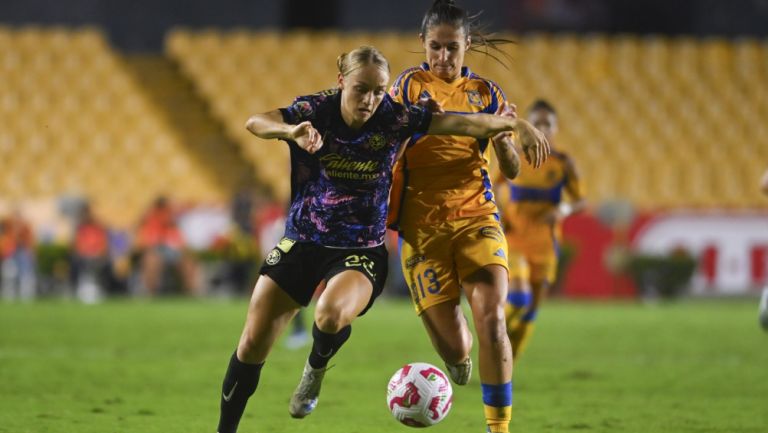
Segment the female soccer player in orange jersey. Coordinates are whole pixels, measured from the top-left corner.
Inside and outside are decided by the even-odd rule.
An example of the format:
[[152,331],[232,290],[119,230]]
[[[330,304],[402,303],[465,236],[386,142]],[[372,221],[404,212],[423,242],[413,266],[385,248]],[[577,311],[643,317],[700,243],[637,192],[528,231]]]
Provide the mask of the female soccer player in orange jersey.
[[[536,169],[524,163],[517,178],[500,182],[497,186],[497,201],[502,212],[502,218],[509,247],[510,290],[507,300],[507,324],[514,357],[517,361],[531,334],[541,300],[555,280],[557,267],[562,219],[585,208],[583,186],[573,159],[566,153],[555,149],[554,137],[558,129],[557,116],[554,107],[544,100],[537,100],[528,111],[528,120],[545,134],[552,147],[550,158],[540,167]],[[564,194],[570,201],[563,201]]]
[[[445,135],[414,134],[397,168],[390,203],[390,225],[399,230],[401,263],[415,307],[435,348],[444,361],[453,382],[462,385],[468,383],[472,365],[470,355],[472,336],[460,305],[462,291],[469,301],[479,342],[479,367],[488,432],[507,432],[511,414],[512,384],[512,353],[505,326],[504,310],[508,281],[506,252],[507,247],[497,214],[488,167],[489,140]],[[465,53],[476,44],[494,46],[494,42],[472,31],[472,17],[452,1],[436,0],[423,18],[420,36],[427,60],[420,66],[406,70],[397,79],[389,94],[408,107],[425,98],[434,99],[445,112],[473,113],[493,113],[501,111],[507,104],[504,94],[496,84],[473,73],[463,64]],[[509,177],[516,176],[519,160],[511,139],[507,134],[493,137],[493,145],[502,172]],[[537,166],[546,159],[549,147],[545,139],[519,142],[528,159]],[[541,133],[527,123],[530,133],[540,137]]]
[[514,131],[533,142],[544,138],[533,135],[526,121],[485,114],[466,116],[451,114],[433,114],[420,106],[404,107],[386,94],[389,77],[388,61],[374,47],[361,47],[339,57],[338,88],[296,98],[290,106],[250,117],[245,127],[260,138],[286,140],[291,150],[291,203],[284,237],[266,257],[252,295],[245,324],[235,353],[231,356],[222,387],[219,433],[232,433],[236,431],[247,402],[256,389],[262,367],[273,344],[300,307],[308,305],[317,286],[325,283],[325,289],[317,302],[313,327],[313,343],[301,380],[290,401],[289,412],[293,417],[304,418],[315,409],[328,362],[349,338],[353,321],[368,310],[382,290],[387,272],[387,252],[383,245],[393,166],[405,139],[414,134],[464,134],[477,137],[488,137],[506,131]]

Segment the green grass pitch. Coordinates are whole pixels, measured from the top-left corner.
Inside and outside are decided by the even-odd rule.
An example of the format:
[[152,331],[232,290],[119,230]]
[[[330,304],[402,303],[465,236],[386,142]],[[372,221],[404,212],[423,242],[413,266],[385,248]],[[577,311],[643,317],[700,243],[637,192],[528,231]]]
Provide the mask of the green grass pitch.
[[[538,327],[529,350],[516,367],[512,432],[600,432],[675,433],[698,432],[749,433],[768,432],[768,335],[757,326],[756,301],[708,300],[646,306],[634,303],[592,303],[548,302],[539,316]],[[66,302],[0,305],[0,433],[124,433],[215,432],[221,381],[228,358],[235,346],[245,314],[246,302],[162,300],[158,301],[114,301],[92,307]],[[354,433],[407,432],[412,430],[393,421],[385,406],[386,383],[395,370],[408,361],[423,361],[441,365],[408,303],[384,299],[354,325],[351,339],[334,360],[335,368],[328,373],[317,411],[303,421],[289,418],[287,401],[299,377],[308,349],[291,351],[278,344],[267,362],[258,391],[252,398],[240,428],[241,433],[301,432],[306,433]],[[467,387],[454,387],[454,405],[446,420],[429,431],[436,433],[484,431],[479,381],[476,373]]]

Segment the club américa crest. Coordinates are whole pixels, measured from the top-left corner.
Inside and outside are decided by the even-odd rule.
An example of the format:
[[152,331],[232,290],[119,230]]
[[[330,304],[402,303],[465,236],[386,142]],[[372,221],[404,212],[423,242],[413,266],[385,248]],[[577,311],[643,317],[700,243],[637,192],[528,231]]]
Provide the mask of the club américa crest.
[[378,134],[378,133],[370,136],[368,140],[368,144],[371,149],[377,151],[383,148],[386,144],[386,140],[383,134]]
[[270,251],[265,260],[268,265],[274,265],[278,263],[281,259],[282,258],[282,254],[280,250],[276,248],[275,248]]

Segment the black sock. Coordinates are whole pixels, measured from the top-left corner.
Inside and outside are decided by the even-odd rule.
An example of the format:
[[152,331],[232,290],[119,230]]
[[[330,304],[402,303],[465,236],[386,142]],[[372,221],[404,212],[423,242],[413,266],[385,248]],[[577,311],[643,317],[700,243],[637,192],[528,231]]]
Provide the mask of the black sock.
[[255,391],[257,387],[261,370],[264,364],[263,362],[259,364],[247,364],[238,360],[237,355],[237,351],[235,351],[230,360],[223,382],[220,409],[220,418],[217,433],[236,433],[238,425],[243,414],[248,399]]
[[314,322],[312,329],[313,340],[313,346],[309,358],[309,362],[310,366],[317,369],[326,367],[329,361],[338,351],[341,346],[347,341],[351,334],[351,324],[345,327],[335,334],[326,333],[320,330]]

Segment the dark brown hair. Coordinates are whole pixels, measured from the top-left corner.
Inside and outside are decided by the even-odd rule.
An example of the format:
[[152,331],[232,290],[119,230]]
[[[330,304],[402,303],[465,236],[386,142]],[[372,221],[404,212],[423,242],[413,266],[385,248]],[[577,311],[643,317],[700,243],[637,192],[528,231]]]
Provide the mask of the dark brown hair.
[[542,110],[547,111],[557,117],[557,113],[553,105],[547,101],[543,99],[536,99],[529,108],[527,113],[531,113],[538,110]]
[[[501,45],[514,43],[513,40],[495,37],[492,33],[488,33],[485,26],[479,22],[480,13],[471,15],[464,9],[456,5],[455,0],[435,0],[422,19],[421,30],[422,37],[426,37],[427,31],[433,27],[447,23],[455,28],[462,28],[465,35],[471,37],[470,51],[480,52],[492,58],[507,67],[506,61],[511,61],[510,55],[499,47]],[[499,56],[504,57],[503,61]]]

